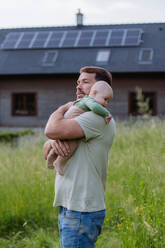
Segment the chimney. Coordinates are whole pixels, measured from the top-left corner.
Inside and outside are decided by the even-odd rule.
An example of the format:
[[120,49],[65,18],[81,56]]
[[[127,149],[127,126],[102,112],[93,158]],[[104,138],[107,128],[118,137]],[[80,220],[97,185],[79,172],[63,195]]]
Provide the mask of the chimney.
[[80,9],[78,9],[78,13],[76,14],[77,18],[77,26],[82,26],[83,24],[83,15],[80,11]]

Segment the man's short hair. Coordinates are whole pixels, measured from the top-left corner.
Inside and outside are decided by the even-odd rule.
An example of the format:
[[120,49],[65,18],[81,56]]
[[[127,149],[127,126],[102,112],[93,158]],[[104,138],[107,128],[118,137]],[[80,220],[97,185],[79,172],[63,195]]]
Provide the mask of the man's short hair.
[[105,69],[101,67],[91,66],[84,66],[86,67],[82,67],[80,70],[80,73],[84,72],[89,73],[95,73],[95,78],[97,81],[101,80],[106,81],[111,87],[112,85],[112,76],[110,72],[109,72]]

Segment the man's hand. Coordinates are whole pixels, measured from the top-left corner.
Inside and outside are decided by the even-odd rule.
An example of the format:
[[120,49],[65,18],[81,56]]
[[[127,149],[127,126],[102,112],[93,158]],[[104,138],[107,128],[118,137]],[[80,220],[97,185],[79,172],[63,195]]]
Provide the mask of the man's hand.
[[70,147],[68,142],[67,141],[53,140],[50,140],[46,141],[43,147],[43,154],[46,161],[47,159],[47,157],[51,149],[53,148],[55,154],[58,156],[58,155],[64,157],[68,157],[66,156],[70,155]]
[[70,155],[70,151],[71,153],[69,143],[66,141],[62,141],[58,139],[59,140],[50,140],[51,146],[56,154],[63,157],[68,157],[66,156]]
[[107,125],[110,121],[112,117],[112,115],[108,115],[110,116],[105,117],[105,121]]
[[58,109],[64,116],[64,114],[73,104],[73,102],[69,102],[59,107]]

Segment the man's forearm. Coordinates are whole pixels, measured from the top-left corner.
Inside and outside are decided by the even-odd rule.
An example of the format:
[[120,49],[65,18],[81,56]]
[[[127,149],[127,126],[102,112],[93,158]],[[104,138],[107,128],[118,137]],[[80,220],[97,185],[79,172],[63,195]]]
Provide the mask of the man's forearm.
[[[45,130],[45,134],[48,138],[53,139],[73,139],[80,138],[84,136],[84,132],[83,131],[77,122],[73,119],[65,119],[64,116],[65,113],[68,109],[69,104],[66,104],[57,109],[50,117],[47,123]],[[70,105],[71,107],[71,104]]]
[[[59,107],[56,111],[52,113],[48,120],[47,124],[46,125],[45,132],[46,136],[47,136],[52,139],[53,139],[52,135],[54,134],[55,135],[58,130],[60,123],[60,121],[64,119],[64,115],[66,111],[66,108],[64,106],[60,106],[62,107]],[[51,137],[49,136],[50,134],[51,136]],[[55,137],[54,138],[55,140]]]

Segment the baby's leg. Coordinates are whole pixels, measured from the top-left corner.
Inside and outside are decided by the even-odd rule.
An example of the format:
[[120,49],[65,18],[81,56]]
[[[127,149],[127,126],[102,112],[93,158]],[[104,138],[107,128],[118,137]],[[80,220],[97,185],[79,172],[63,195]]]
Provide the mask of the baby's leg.
[[46,161],[47,159],[47,157],[49,153],[52,148],[50,141],[51,140],[47,140],[44,144],[43,149],[43,154]]
[[53,149],[52,148],[48,154],[46,164],[47,164],[47,168],[54,169],[53,161],[54,162],[56,160],[57,156]]
[[72,155],[75,150],[76,150],[77,146],[77,141],[75,140],[72,140],[68,141],[68,143],[71,151],[70,155],[69,155],[66,157],[58,156],[57,158],[53,164],[57,172],[62,176],[64,175],[64,167],[67,161]]

